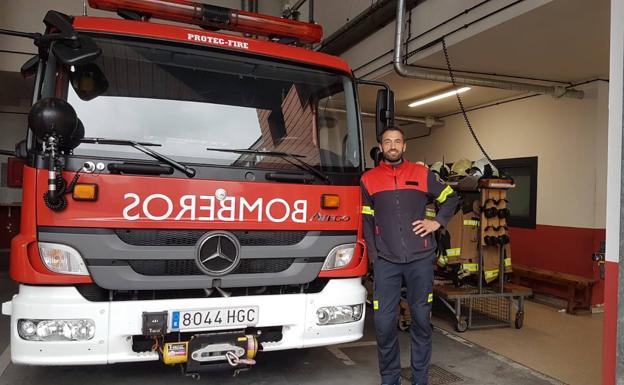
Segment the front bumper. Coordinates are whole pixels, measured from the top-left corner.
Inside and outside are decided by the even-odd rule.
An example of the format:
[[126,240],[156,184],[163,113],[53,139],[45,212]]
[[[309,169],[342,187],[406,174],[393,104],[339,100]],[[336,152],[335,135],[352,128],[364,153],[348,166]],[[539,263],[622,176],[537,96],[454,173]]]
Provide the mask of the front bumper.
[[[330,345],[354,341],[363,336],[364,313],[360,321],[345,324],[318,326],[316,312],[319,307],[330,306],[363,304],[365,300],[365,291],[360,278],[330,280],[322,292],[311,294],[295,294],[199,299],[197,298],[169,300],[102,302],[91,302],[82,297],[74,287],[47,287],[20,285],[19,293],[9,302],[3,303],[3,314],[11,316],[11,356],[13,363],[37,365],[78,365],[159,360],[158,352],[132,352],[132,335],[141,335],[142,313],[175,310],[247,306],[252,305],[260,307],[257,327],[283,326],[283,338],[278,342],[263,342],[263,351],[269,351]],[[17,331],[18,319],[60,319],[88,318],[95,322],[96,329],[94,338],[88,341],[28,341],[21,338]]]

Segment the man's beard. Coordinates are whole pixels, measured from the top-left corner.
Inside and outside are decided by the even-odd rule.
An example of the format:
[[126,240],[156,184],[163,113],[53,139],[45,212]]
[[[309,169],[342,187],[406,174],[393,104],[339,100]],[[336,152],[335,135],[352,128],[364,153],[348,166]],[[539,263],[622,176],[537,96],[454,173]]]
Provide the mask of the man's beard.
[[402,160],[402,152],[397,151],[395,152],[384,152],[383,155],[384,160],[391,163],[400,162],[398,161]]

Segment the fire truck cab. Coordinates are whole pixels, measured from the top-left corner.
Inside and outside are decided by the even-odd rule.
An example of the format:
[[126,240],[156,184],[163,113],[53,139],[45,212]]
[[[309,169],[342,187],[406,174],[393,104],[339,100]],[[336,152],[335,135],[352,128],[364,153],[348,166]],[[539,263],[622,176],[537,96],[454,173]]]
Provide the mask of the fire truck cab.
[[[45,18],[46,32],[38,38],[39,55],[23,67],[37,76],[27,135],[16,150],[25,161],[21,233],[12,240],[10,274],[20,285],[18,294],[1,308],[11,319],[11,356],[14,363],[41,365],[75,365],[160,360],[168,364],[185,363],[189,374],[220,367],[243,367],[252,365],[256,352],[322,346],[358,340],[362,336],[365,308],[365,290],[361,283],[368,264],[360,223],[359,177],[364,167],[362,136],[354,77],[343,60],[302,47],[320,40],[320,26],[180,0],[88,0],[92,7],[116,11],[127,19],[67,16],[51,10]],[[155,18],[202,26],[159,24]],[[215,29],[229,29],[246,35],[225,34]]]

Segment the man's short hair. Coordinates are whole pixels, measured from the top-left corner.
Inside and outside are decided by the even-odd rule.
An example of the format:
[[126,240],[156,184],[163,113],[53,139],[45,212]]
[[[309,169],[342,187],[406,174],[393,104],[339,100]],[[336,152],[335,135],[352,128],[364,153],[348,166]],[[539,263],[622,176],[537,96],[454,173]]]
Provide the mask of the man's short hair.
[[388,126],[384,128],[379,136],[378,141],[380,144],[382,139],[382,138],[385,133],[391,131],[395,131],[400,132],[403,138],[405,137],[405,135],[402,129],[397,126]]

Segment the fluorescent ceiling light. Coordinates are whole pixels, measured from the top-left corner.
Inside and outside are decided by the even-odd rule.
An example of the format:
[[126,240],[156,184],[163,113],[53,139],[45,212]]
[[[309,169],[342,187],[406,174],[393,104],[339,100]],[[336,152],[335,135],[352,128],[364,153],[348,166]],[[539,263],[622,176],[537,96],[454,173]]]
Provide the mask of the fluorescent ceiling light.
[[409,104],[409,107],[414,107],[439,100],[448,97],[461,93],[465,92],[471,89],[470,87],[464,87],[457,89],[453,90],[437,95],[427,98],[415,101]]

